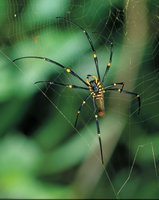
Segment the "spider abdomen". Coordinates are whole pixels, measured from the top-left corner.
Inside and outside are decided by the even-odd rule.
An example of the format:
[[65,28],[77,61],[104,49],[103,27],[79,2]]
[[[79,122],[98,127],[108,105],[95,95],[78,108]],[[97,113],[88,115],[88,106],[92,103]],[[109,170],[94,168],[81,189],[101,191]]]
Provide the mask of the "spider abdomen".
[[95,102],[98,110],[98,115],[100,116],[104,116],[105,112],[104,104],[103,95],[104,94],[100,94],[100,96],[96,96],[95,98]]

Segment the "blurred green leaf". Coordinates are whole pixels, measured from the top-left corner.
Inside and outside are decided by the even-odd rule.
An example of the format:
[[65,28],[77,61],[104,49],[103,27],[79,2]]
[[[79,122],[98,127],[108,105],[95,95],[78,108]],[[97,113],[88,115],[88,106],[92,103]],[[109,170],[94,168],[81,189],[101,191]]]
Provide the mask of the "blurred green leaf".
[[36,24],[40,23],[44,23],[49,20],[51,25],[56,19],[56,17],[61,16],[63,16],[70,3],[70,0],[64,1],[66,0],[53,0],[55,1],[49,0],[44,0],[46,1],[40,0],[34,0],[30,2],[29,2],[27,6],[27,8],[23,14],[23,18],[25,23],[26,29],[34,27]]

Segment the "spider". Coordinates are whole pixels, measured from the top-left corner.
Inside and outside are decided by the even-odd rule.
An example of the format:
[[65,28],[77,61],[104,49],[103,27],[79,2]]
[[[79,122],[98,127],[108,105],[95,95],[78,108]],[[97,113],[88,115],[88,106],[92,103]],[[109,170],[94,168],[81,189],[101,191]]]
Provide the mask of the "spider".
[[[101,78],[98,65],[98,60],[95,48],[94,47],[93,43],[87,31],[83,28],[77,24],[63,17],[55,17],[64,20],[75,26],[81,30],[85,35],[89,43],[92,50],[97,73],[97,77],[96,75],[87,75],[86,80],[84,80],[77,74],[72,70],[57,62],[51,59],[45,57],[35,56],[26,56],[14,59],[13,62],[17,61],[17,60],[29,58],[41,59],[47,62],[49,62],[58,66],[65,70],[65,71],[81,81],[86,87],[83,87],[75,85],[69,84],[65,84],[53,81],[39,81],[35,82],[35,84],[42,83],[46,83],[50,85],[60,86],[70,88],[74,88],[83,90],[87,90],[90,92],[82,102],[77,112],[77,114],[75,122],[75,129],[77,126],[77,122],[81,111],[83,106],[85,105],[90,97],[92,97],[94,110],[94,115],[96,123],[97,130],[97,134],[99,141],[101,160],[102,164],[104,164],[101,135],[100,130],[98,119],[99,116],[104,116],[105,112],[104,103],[104,94],[106,91],[124,93],[128,95],[131,95],[137,98],[138,102],[138,113],[139,115],[141,105],[140,96],[139,94],[122,89],[124,88],[124,82],[116,82],[111,84],[107,86],[103,86],[105,80],[110,68],[112,62],[113,50],[113,44],[110,40],[110,54],[109,61],[107,64],[104,75],[103,76],[101,80]],[[116,87],[119,86],[121,87]]]

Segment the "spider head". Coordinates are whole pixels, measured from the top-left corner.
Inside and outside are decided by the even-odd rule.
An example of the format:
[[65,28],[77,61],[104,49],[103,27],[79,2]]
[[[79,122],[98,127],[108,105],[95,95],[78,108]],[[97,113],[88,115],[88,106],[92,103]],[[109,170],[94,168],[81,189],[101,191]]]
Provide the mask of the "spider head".
[[[96,76],[94,75],[87,75],[86,81],[89,86],[91,92],[92,90],[94,93],[98,93],[99,89],[99,88],[98,84],[99,86],[99,82]],[[88,79],[91,78],[91,80]]]

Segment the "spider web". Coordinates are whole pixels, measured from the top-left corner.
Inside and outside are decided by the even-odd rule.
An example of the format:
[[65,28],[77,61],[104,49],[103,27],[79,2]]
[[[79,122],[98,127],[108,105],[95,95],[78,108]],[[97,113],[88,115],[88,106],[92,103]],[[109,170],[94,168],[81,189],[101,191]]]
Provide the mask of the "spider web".
[[[20,1],[1,1],[1,73],[0,97],[1,103],[1,154],[6,155],[1,158],[0,174],[3,174],[1,182],[3,189],[1,197],[28,198],[147,198],[158,198],[158,158],[159,154],[158,145],[158,128],[159,114],[158,110],[159,98],[158,86],[159,80],[158,55],[158,25],[159,21],[157,1],[150,2],[140,1],[120,1],[114,0],[88,1],[84,0],[68,1],[61,0],[53,1]],[[98,140],[96,133],[96,129],[91,100],[85,105],[80,116],[77,129],[73,128],[76,114],[81,102],[86,96],[87,92],[65,88],[49,87],[44,84],[33,85],[36,80],[55,80],[62,83],[82,85],[79,81],[57,67],[38,59],[28,59],[17,61],[14,65],[11,61],[16,58],[29,55],[44,56],[59,62],[64,65],[69,67],[84,79],[89,74],[96,74],[95,66],[92,57],[92,52],[86,38],[79,29],[66,22],[56,19],[57,16],[64,16],[85,28],[89,33],[96,49],[99,62],[100,72],[102,76],[108,61],[110,48],[108,40],[113,41],[114,47],[113,61],[108,75],[105,84],[124,81],[126,90],[140,93],[142,101],[141,112],[138,117],[137,112],[137,100],[128,96],[112,93],[105,95],[105,102],[106,114],[104,118],[99,119],[102,137],[103,149],[105,160],[105,166],[101,165]],[[29,184],[34,188],[28,195]],[[14,181],[10,177],[14,177]]]

